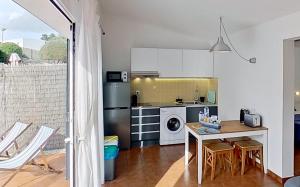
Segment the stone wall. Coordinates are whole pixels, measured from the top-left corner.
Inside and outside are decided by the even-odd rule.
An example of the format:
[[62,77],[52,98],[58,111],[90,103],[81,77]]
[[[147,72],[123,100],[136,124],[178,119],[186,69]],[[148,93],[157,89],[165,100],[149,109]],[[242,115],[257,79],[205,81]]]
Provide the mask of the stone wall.
[[33,125],[17,140],[21,144],[27,144],[38,129],[39,126],[44,125],[53,128],[60,128],[57,134],[51,139],[45,149],[60,149],[65,147],[64,140],[66,120],[67,82],[67,64],[40,64],[36,65],[32,64],[25,65],[21,65],[13,67],[9,65],[0,64],[0,134],[1,134],[18,120],[22,122],[31,123],[32,121]]

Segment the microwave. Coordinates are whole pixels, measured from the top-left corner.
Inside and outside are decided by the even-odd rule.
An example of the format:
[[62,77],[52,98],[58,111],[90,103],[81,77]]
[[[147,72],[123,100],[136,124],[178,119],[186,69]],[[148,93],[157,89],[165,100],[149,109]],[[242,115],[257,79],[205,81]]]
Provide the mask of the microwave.
[[107,82],[128,82],[128,73],[125,71],[108,71],[106,74]]

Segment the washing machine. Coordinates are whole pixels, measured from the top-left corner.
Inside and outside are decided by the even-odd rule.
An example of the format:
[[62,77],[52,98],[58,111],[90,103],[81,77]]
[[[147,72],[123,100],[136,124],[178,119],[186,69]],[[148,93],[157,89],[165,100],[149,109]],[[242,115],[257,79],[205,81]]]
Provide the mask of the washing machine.
[[167,107],[165,108],[160,108],[160,145],[162,145],[179,144],[184,143],[184,139],[185,133],[184,129],[186,121],[186,107]]

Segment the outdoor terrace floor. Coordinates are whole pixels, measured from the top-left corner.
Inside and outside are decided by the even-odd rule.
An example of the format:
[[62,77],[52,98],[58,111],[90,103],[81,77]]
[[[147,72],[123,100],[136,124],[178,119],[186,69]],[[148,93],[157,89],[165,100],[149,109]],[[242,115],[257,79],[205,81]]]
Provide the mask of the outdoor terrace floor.
[[[36,166],[25,166],[23,170],[16,175],[6,186],[7,187],[68,187],[68,182],[65,178],[65,154],[63,153],[58,153],[47,156],[47,160],[50,165],[54,168],[63,171],[63,172],[59,174],[51,173],[44,173],[41,169]],[[11,176],[12,172],[10,171],[1,171],[0,174],[0,186],[2,186],[5,181]],[[39,162],[39,160],[36,161]]]

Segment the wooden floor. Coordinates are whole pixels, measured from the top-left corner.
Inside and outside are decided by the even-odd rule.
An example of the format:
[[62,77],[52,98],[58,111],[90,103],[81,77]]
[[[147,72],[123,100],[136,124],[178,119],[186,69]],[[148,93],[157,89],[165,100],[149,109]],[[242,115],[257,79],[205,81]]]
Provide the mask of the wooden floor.
[[[184,145],[174,145],[172,146],[155,146],[142,149],[136,148],[126,151],[121,151],[116,164],[116,173],[117,177],[114,181],[106,182],[105,187],[187,187],[198,186],[196,181],[197,171],[195,159],[192,159],[188,168],[184,170],[184,162],[183,158],[184,152]],[[217,170],[217,174],[214,181],[211,182],[208,175],[204,177],[202,187],[250,187],[277,187],[282,186],[270,178],[260,172],[262,171],[250,166],[243,177],[238,172],[232,177],[229,171]],[[68,183],[64,177],[64,173],[58,174],[43,174],[40,169],[32,166],[25,167],[26,171],[17,174],[13,181],[11,181],[6,187],[67,187]],[[55,154],[48,157],[49,163],[53,165],[56,169],[64,170],[65,162],[65,155],[61,153],[59,154]],[[11,172],[0,172],[0,187],[11,174]],[[300,148],[295,155],[295,160],[300,158]],[[299,166],[295,167],[295,171],[300,171],[300,163]]]
[[[117,170],[117,178],[113,181],[105,183],[105,187],[173,187],[186,187],[198,186],[196,181],[197,171],[195,159],[192,160],[188,168],[184,169],[184,145],[176,145],[174,146],[156,146],[142,149],[134,148],[128,151],[121,151],[117,163],[116,172]],[[204,178],[201,186],[206,187],[275,187],[282,186],[269,177],[261,173],[261,171],[253,167],[249,167],[244,176],[242,176],[237,172],[233,177],[228,170],[226,172],[218,170],[214,181],[211,181],[208,175]]]
[[296,176],[300,176],[300,147],[295,147],[294,154],[294,173]]
[[[28,166],[24,167],[24,170],[20,172],[15,176],[11,182],[6,185],[6,187],[67,187],[69,186],[67,180],[65,180],[65,173],[64,175],[65,165],[65,154],[63,153],[55,153],[57,154],[50,155],[47,157],[48,163],[56,169],[61,170],[64,172],[62,173],[58,174],[50,173],[45,173],[35,166]],[[2,171],[1,173],[0,171],[0,186],[3,186],[2,185],[12,173],[13,172],[5,171],[7,172]]]

